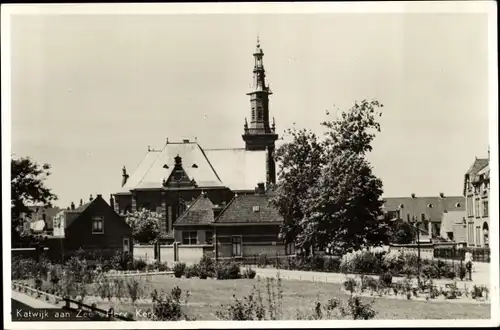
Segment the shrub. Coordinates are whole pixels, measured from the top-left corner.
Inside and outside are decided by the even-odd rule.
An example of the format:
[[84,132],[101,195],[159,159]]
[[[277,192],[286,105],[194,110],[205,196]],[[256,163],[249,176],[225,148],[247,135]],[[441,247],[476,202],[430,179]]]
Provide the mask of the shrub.
[[241,277],[240,270],[240,266],[236,262],[230,261],[231,262],[222,263],[218,263],[216,266],[215,272],[216,274],[216,278],[220,280],[231,279],[237,279]]
[[487,295],[489,291],[487,287],[485,286],[480,286],[474,285],[471,292],[471,297],[474,299],[486,297],[487,299]]
[[389,273],[385,273],[381,275],[380,276],[379,278],[384,287],[390,287],[392,284],[392,275]]
[[363,303],[360,297],[356,296],[352,296],[348,298],[347,307],[341,307],[341,312],[343,316],[349,316],[355,320],[368,320],[374,318],[376,314],[375,310],[372,307],[372,303]]
[[343,283],[344,288],[352,294],[353,294],[357,285],[357,284],[355,280],[356,279],[350,278]]
[[198,266],[200,274],[200,278],[206,279],[208,277],[214,277],[215,275],[215,265],[213,260],[207,256],[203,255],[198,264]]
[[159,293],[155,289],[152,294],[153,305],[152,310],[151,316],[153,321],[177,321],[182,319],[189,320],[191,319],[182,311],[180,299],[181,299],[182,290],[177,286],[176,286],[171,290],[170,294],[165,294],[163,291]]
[[247,267],[243,272],[242,277],[245,278],[251,279],[255,278],[257,272],[249,267]]
[[340,269],[341,259],[336,257],[328,257],[328,256],[324,258],[324,270],[328,272],[338,272]]
[[147,265],[146,261],[145,261],[141,259],[137,259],[139,260],[134,260],[133,268],[136,270],[143,271],[146,269]]
[[178,278],[183,277],[181,276],[185,274],[186,264],[182,262],[175,262],[173,266],[173,268],[174,276]]
[[361,278],[361,290],[370,289],[372,292],[377,290],[378,288],[378,282],[373,277],[369,276],[362,275]]
[[139,282],[136,278],[132,277],[127,280],[126,284],[126,288],[128,292],[128,295],[132,301],[133,304],[140,298],[143,293],[141,282]]
[[364,250],[359,250],[354,252],[348,253],[343,256],[339,267],[342,272],[347,273],[360,273],[367,274],[380,273],[383,268],[383,253],[375,253],[370,251]]
[[196,277],[199,276],[199,272],[200,273],[198,265],[193,265],[191,266],[187,266],[185,269],[185,270],[184,274],[186,278]]

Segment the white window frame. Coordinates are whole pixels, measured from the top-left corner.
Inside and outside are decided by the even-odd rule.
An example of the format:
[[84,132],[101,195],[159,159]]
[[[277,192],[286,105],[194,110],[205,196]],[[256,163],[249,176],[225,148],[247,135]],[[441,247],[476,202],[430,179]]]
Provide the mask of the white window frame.
[[[123,252],[129,252],[130,252],[130,239],[128,237],[124,237],[122,241],[123,241]],[[127,248],[127,250],[125,251],[125,245]]]
[[[92,216],[92,234],[104,234],[104,217],[102,216]],[[100,220],[101,225],[100,231],[98,228],[97,230],[95,225],[97,220]]]

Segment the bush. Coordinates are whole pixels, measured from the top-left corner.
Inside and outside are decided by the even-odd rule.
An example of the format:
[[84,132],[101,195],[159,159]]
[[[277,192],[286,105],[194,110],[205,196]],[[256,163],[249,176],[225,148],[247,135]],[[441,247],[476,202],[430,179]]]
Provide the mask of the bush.
[[249,267],[247,267],[243,272],[242,277],[245,278],[251,279],[255,278],[257,272]]
[[216,265],[215,272],[216,278],[220,280],[231,279],[237,279],[241,277],[240,270],[240,265],[232,261],[224,263],[219,263]]
[[215,275],[215,266],[214,261],[210,258],[204,255],[200,260],[198,264],[199,271],[200,273],[200,277],[201,279],[205,279],[208,277],[214,277]]
[[171,290],[170,294],[165,294],[163,291],[159,293],[155,289],[152,294],[153,305],[152,312],[148,315],[152,315],[152,321],[178,321],[182,319],[189,320],[191,319],[182,311],[180,299],[181,299],[182,291],[177,285]]
[[355,280],[356,279],[350,278],[343,283],[344,288],[352,294],[353,294],[357,285],[357,284]]
[[155,264],[155,268],[159,271],[161,272],[164,271],[168,271],[169,269],[167,262],[158,262]]
[[146,269],[147,265],[147,264],[144,260],[138,259],[139,260],[134,260],[133,266],[134,270],[144,271]]
[[173,266],[174,277],[179,278],[181,277],[185,274],[186,264],[182,262],[175,262]]
[[389,273],[385,273],[381,275],[380,275],[379,279],[384,286],[385,287],[390,287],[392,284],[392,275]]
[[324,257],[324,270],[328,272],[338,272],[340,269],[341,259],[336,257],[330,257],[326,256],[328,257]]
[[185,269],[185,274],[184,274],[186,278],[197,277],[198,277],[200,273],[199,268],[199,266],[195,264],[196,265],[188,266]]

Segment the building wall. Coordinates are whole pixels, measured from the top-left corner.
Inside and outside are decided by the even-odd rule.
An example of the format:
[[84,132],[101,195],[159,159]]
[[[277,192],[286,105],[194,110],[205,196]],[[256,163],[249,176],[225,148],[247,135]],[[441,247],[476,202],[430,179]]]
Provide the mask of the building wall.
[[205,245],[208,244],[207,239],[207,232],[213,231],[213,227],[212,227],[208,225],[204,226],[199,225],[197,226],[179,226],[174,228],[174,241],[179,242],[182,246],[183,242],[183,232],[190,231],[195,231],[197,234],[197,244]]
[[285,245],[278,239],[279,229],[279,225],[236,225],[232,226],[219,226],[215,227],[215,233],[217,244],[217,249],[218,257],[233,257],[233,250],[232,237],[237,236],[241,236],[241,252],[242,256],[250,256],[262,254],[270,255],[283,254],[285,253]]
[[[115,213],[113,209],[101,198],[100,198],[86,208],[84,212],[65,230],[64,248],[66,251],[77,250],[81,248],[85,250],[97,250],[108,249],[123,250],[123,238],[129,238],[130,249],[133,249],[132,238],[132,230],[119,215]],[[92,216],[103,216],[104,220],[104,234],[92,234]]]
[[489,232],[489,197],[490,193],[489,180],[485,180],[481,182],[475,183],[470,180],[468,180],[466,184],[466,210],[467,218],[466,237],[467,245],[471,247],[482,248],[489,246],[488,238],[484,234],[483,230],[487,227]]
[[[188,266],[199,262],[203,255],[212,256],[213,254],[213,246],[199,245],[178,245],[178,261],[186,263]],[[143,260],[150,264],[155,262],[154,247],[153,245],[134,245],[134,259]],[[174,255],[174,245],[160,245],[160,252],[161,262],[165,262],[169,265],[171,265],[175,262]]]

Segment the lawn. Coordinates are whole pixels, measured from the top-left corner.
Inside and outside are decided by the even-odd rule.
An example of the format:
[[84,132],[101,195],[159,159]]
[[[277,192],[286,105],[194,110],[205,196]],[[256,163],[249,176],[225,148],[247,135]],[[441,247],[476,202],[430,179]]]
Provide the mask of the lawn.
[[[195,316],[197,320],[217,320],[216,311],[221,310],[221,305],[231,303],[235,294],[237,298],[242,298],[251,292],[253,285],[260,286],[265,305],[267,297],[265,279],[260,281],[247,279],[231,280],[200,280],[196,278],[187,279],[183,278],[179,279],[165,276],[153,276],[149,282],[150,289],[170,291],[173,286],[178,285],[183,291],[183,297],[187,290],[190,294],[185,310],[186,314],[190,316]],[[388,299],[382,297],[374,299],[374,308],[377,313],[375,319],[490,319],[490,304],[478,304],[451,302],[413,301]],[[285,319],[296,319],[297,311],[306,312],[312,311],[315,302],[319,297],[319,301],[324,302],[331,298],[347,299],[348,295],[341,291],[341,285],[337,284],[307,282],[309,281],[283,280],[283,313]],[[132,306],[128,306],[127,311],[133,312]],[[125,306],[117,306],[118,310]],[[366,298],[367,301],[372,299]]]
[[[182,289],[182,295],[183,309],[186,314],[199,320],[217,320],[216,312],[226,308],[220,306],[233,302],[233,295],[239,298],[247,296],[252,290],[253,285],[261,287],[262,300],[267,307],[266,279],[217,280],[211,279],[201,280],[197,278],[176,278],[168,276],[159,276],[151,276],[149,280],[142,279],[146,284],[148,294],[154,289],[169,292],[176,285]],[[374,319],[490,319],[491,304],[483,304],[437,301],[398,300],[381,297],[373,298],[374,302],[373,308],[377,313]],[[348,299],[348,294],[344,293],[340,284],[326,283],[292,280],[283,280],[283,309],[284,319],[296,319],[298,310],[301,314],[311,312],[317,299],[325,304],[329,298]],[[137,320],[143,319],[137,316],[136,310],[145,311],[151,307],[150,303],[138,303],[135,307],[125,302],[115,302],[112,307],[118,312],[131,312]],[[107,310],[111,307],[109,301],[97,301],[97,307]],[[185,293],[189,291],[189,297],[186,304],[184,303]],[[366,301],[373,300],[370,298],[361,298]]]

